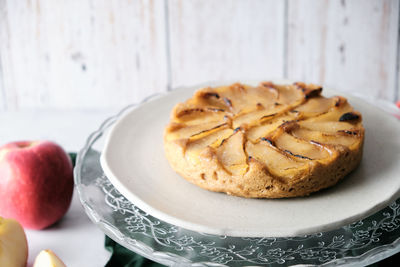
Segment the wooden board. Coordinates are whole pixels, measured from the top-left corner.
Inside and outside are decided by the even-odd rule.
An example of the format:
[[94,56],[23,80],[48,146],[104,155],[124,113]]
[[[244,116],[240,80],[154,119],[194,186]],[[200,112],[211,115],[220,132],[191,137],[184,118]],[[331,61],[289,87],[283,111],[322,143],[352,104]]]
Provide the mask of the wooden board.
[[283,76],[284,28],[284,1],[266,1],[262,0],[250,1],[236,1],[224,0],[220,1],[206,0],[187,1],[173,0],[168,2],[170,37],[172,86],[188,85],[213,80],[230,80],[278,78]]
[[339,90],[353,92],[394,101],[396,86],[397,47],[399,20],[399,1],[362,0],[350,1],[288,1],[288,77],[303,80],[322,83]]
[[1,28],[6,31],[0,36],[1,63],[3,67],[5,95],[8,109],[44,107],[71,108],[77,107],[86,108],[94,108],[114,106],[123,106],[129,103],[138,101],[150,94],[165,90],[167,82],[165,36],[165,6],[163,1],[111,1],[107,0],[93,1],[19,1],[9,0],[2,3]]

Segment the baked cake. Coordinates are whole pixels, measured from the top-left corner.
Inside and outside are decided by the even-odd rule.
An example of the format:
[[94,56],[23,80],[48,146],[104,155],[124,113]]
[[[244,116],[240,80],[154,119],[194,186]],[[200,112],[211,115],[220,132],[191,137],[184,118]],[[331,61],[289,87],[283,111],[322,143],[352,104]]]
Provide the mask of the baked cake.
[[361,161],[364,136],[361,114],[353,109],[344,97],[338,96],[326,98],[321,95],[322,87],[317,85],[298,82],[293,84],[281,85],[270,82],[262,82],[257,87],[238,83],[227,86],[200,89],[186,102],[177,104],[172,111],[170,123],[166,127],[164,135],[164,146],[167,159],[174,170],[192,183],[205,189],[237,196],[252,198],[278,198],[304,196],[335,184],[355,168]]

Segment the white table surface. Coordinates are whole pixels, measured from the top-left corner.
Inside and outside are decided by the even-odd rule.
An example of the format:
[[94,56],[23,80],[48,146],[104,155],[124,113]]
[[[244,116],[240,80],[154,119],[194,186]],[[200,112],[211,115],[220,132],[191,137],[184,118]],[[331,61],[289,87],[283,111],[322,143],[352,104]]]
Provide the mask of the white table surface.
[[[27,111],[9,112],[0,112],[0,145],[13,141],[20,140],[52,140],[59,144],[68,152],[75,152],[82,148],[87,136],[93,131],[109,116],[114,114],[116,110],[86,111],[34,110],[25,110]],[[61,258],[68,267],[79,267],[83,266],[88,267],[95,267],[104,266],[110,257],[110,253],[104,249],[104,242],[105,236],[101,230],[94,225],[86,215],[75,190],[71,205],[67,213],[58,223],[47,229],[38,231],[32,230],[26,230],[29,248],[29,252],[28,267],[33,265],[33,262],[37,254],[44,249],[51,249]]]

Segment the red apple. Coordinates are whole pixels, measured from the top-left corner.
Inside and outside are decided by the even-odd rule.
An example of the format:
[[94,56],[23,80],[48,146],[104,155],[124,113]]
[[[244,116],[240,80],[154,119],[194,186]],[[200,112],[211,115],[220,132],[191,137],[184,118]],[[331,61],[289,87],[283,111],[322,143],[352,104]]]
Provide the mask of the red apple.
[[67,211],[71,202],[73,190],[73,169],[71,161],[67,153],[58,145],[52,142],[46,141],[22,141],[10,143],[0,147],[0,216],[13,218],[19,221],[25,228],[34,229],[42,229],[51,225],[60,219]]

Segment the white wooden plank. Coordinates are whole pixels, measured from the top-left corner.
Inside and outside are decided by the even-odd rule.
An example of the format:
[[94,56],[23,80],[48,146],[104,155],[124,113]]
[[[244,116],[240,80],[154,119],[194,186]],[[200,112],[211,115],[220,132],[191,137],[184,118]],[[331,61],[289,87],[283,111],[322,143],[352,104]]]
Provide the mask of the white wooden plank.
[[6,21],[8,30],[2,40],[5,44],[1,46],[3,56],[2,61],[7,99],[11,109],[30,107],[91,108],[122,106],[128,103],[138,101],[147,95],[165,90],[166,86],[165,19],[164,1],[121,1],[115,0],[83,1],[79,0],[47,1],[43,0],[29,1],[17,1],[9,0],[6,2],[7,16]]
[[172,86],[185,85],[214,80],[272,79],[283,76],[284,28],[284,1],[265,1],[261,0],[243,1],[224,0],[220,1],[204,0],[190,0],[186,1],[173,0],[169,2],[169,15],[171,50],[171,64]]
[[[3,58],[1,47],[1,43],[0,45],[0,111],[2,111],[6,110],[6,105],[5,92],[3,82],[4,82],[2,66],[1,61],[2,56]],[[2,36],[4,35],[6,29],[5,26],[6,25],[4,20],[6,16],[6,12],[5,3],[4,1],[0,1],[0,43],[3,40]]]
[[0,111],[3,111],[7,109],[6,105],[5,92],[3,84],[3,75],[1,67],[1,63],[0,65]]
[[2,65],[2,60],[4,57],[3,48],[5,44],[4,40],[5,40],[4,36],[5,37],[7,30],[7,14],[6,5],[5,1],[0,1],[0,111],[3,111],[7,109],[7,107],[6,102],[7,104],[6,94],[4,86],[4,77]]
[[295,79],[306,80],[325,84],[337,89],[360,93],[388,100],[394,100],[395,90],[399,5],[399,1],[362,0],[346,1],[290,1],[288,3],[288,76]]

